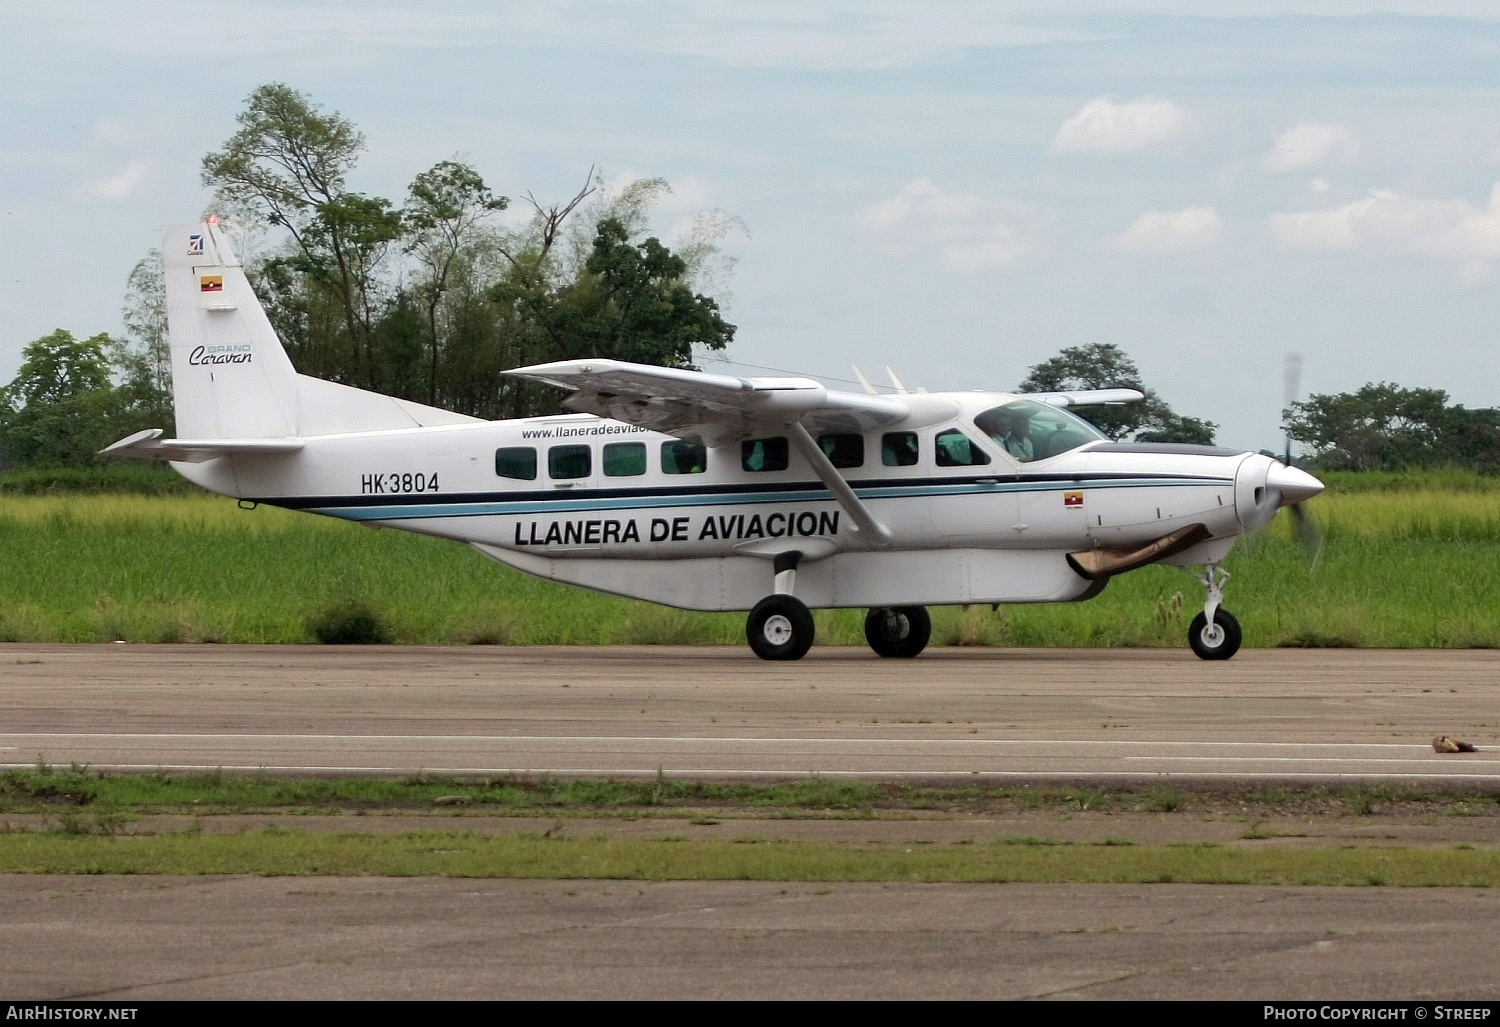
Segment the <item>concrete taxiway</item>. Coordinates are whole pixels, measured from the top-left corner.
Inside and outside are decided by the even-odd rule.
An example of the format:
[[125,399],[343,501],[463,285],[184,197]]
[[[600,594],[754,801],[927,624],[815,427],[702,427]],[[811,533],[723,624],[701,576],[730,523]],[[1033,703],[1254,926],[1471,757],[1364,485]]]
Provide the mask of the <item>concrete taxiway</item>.
[[[48,646],[0,644],[0,766],[83,763],[102,769],[240,769],[295,773],[429,773],[694,776],[770,778],[804,775],[952,780],[980,778],[1430,779],[1483,784],[1500,778],[1500,651],[1247,650],[1225,663],[1202,662],[1184,650],[936,650],[914,661],[883,661],[861,650],[820,649],[796,664],[767,664],[736,648],[451,648],[173,645]],[[1429,742],[1442,733],[1479,744],[1476,754],[1438,755]]]
[[[700,776],[763,780],[809,775],[940,781],[1106,778],[1338,781],[1406,779],[1489,789],[1500,780],[1500,652],[1246,651],[1228,663],[1203,663],[1185,651],[936,650],[915,661],[882,661],[860,650],[819,649],[798,664],[766,664],[734,648],[664,649],[0,645],[0,765],[88,763],[96,768],[236,768],[298,773],[436,772]],[[1500,890],[1143,885],[946,885],[313,878],[4,876],[0,882],[0,993],[11,998],[663,998],[808,997],[1481,999],[1492,995]],[[942,844],[1036,834],[1067,840],[1206,841],[1239,846],[1494,845],[1494,818],[1399,815],[1321,819],[1290,813],[1252,825],[1236,815],[1017,811],[868,821],[716,818],[560,821],[407,811],[372,817],[245,815],[191,822],[209,834],[291,822],[308,831],[433,827],[639,837],[770,837],[865,845]],[[166,813],[130,824],[129,833],[183,830],[191,818]],[[1444,733],[1479,744],[1476,754],[1437,755],[1429,742]],[[49,814],[27,814],[9,829],[45,828]]]
[[461,880],[352,878],[3,877],[0,884],[0,993],[11,999],[664,998],[950,998],[1485,999],[1495,995],[1493,954],[1500,942],[1500,891],[1471,889],[1289,888],[1168,885],[813,885],[796,883]]

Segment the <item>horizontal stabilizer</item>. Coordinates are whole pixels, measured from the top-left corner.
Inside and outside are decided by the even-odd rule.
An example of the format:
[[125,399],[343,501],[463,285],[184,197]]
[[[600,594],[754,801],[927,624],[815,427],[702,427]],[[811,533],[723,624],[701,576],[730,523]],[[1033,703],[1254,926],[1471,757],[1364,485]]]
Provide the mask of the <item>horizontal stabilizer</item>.
[[1072,569],[1087,580],[1098,580],[1139,568],[1171,557],[1211,538],[1211,533],[1203,523],[1195,523],[1161,537],[1129,552],[1120,552],[1104,549],[1086,550],[1067,554],[1066,559]]
[[1134,389],[1116,388],[1114,389],[1084,390],[1024,394],[1026,398],[1064,408],[1088,406],[1115,405],[1141,401],[1145,398],[1142,392]]
[[305,446],[302,438],[223,439],[192,440],[184,439],[161,439],[164,430],[157,428],[140,431],[105,448],[100,455],[194,463],[198,463],[224,456],[238,454],[281,454],[299,451]]

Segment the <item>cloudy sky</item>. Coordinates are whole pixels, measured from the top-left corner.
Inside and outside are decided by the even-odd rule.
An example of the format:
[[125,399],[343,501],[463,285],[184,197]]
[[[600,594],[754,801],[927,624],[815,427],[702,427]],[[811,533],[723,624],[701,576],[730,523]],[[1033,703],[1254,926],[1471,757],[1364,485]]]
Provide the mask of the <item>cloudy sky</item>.
[[353,187],[399,200],[414,173],[455,154],[473,163],[500,193],[565,199],[595,164],[610,178],[662,175],[677,191],[658,213],[664,234],[695,208],[720,208],[739,219],[728,317],[740,327],[730,354],[742,362],[834,377],[891,366],[910,386],[1011,389],[1033,364],[1072,344],[1116,342],[1179,411],[1219,422],[1224,443],[1277,447],[1284,355],[1305,355],[1305,389],[1343,392],[1372,379],[1443,388],[1468,406],[1500,405],[1500,22],[1492,2],[1096,2],[625,2],[621,0],[342,3],[316,0],[209,5],[165,0],[47,5],[0,0],[0,382],[13,376],[24,343],[59,326],[81,333],[117,330],[125,276],[166,224],[198,217],[210,199],[198,180],[200,157],[228,137],[245,96],[260,83],[283,80],[357,123],[369,141]]

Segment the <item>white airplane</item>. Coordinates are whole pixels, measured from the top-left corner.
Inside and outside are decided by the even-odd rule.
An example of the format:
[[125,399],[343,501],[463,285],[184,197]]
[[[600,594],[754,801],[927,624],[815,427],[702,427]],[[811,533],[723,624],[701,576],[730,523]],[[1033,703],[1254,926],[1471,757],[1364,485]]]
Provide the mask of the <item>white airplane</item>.
[[1096,597],[1114,576],[1155,562],[1202,567],[1207,600],[1187,632],[1192,649],[1203,659],[1228,659],[1240,647],[1240,626],[1222,606],[1227,575],[1220,566],[1238,538],[1324,487],[1314,476],[1262,455],[1208,446],[1112,442],[1067,408],[1142,399],[1140,392],[1121,389],[1024,395],[983,392],[879,395],[831,390],[806,378],[745,378],[598,359],[569,360],[509,371],[569,390],[567,415],[490,422],[297,374],[215,218],[204,224],[168,228],[163,241],[177,439],[151,428],[107,447],[108,455],[166,460],[193,483],[230,497],[464,541],[494,560],[539,577],[686,609],[749,612],[746,637],[756,655],[777,660],[801,658],[814,640],[812,608],[869,608],[864,630],[872,650],[885,657],[916,657],[930,640],[928,605],[1072,602]]

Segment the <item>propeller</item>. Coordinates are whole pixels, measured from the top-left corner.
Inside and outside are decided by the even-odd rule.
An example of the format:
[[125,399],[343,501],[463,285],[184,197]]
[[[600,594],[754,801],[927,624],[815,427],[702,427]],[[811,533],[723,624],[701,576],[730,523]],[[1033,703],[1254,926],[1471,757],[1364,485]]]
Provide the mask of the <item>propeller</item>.
[[[1284,379],[1285,387],[1283,416],[1287,418],[1291,406],[1295,403],[1300,392],[1300,384],[1304,362],[1302,356],[1296,353],[1288,353],[1285,358],[1284,371]],[[1285,435],[1283,465],[1291,465],[1291,439],[1289,432]]]
[[[1321,555],[1326,536],[1324,530],[1312,519],[1298,502],[1287,507],[1296,537],[1302,549],[1309,568],[1315,567]],[[1283,417],[1289,416],[1290,409],[1300,394],[1300,385],[1304,362],[1299,353],[1287,353],[1284,367],[1285,399]],[[1292,467],[1291,447],[1292,442],[1289,432],[1285,436],[1284,452],[1282,462],[1283,466]]]

